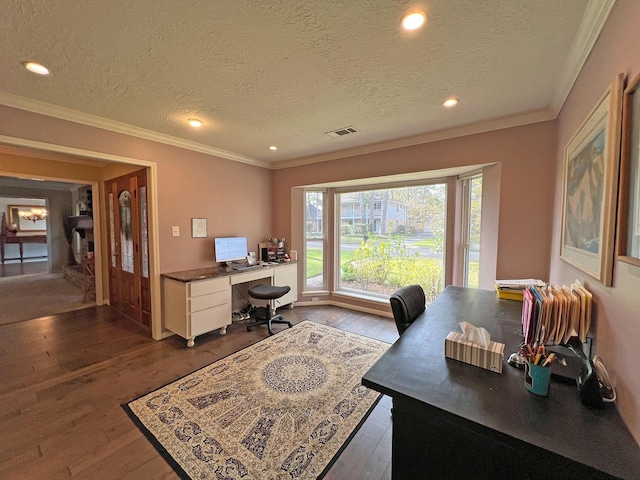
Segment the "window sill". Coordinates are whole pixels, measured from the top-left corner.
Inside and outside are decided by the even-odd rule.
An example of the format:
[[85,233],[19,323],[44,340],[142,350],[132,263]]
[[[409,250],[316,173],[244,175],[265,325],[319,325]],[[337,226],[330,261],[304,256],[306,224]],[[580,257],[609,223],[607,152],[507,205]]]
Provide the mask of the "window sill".
[[373,304],[378,305],[389,305],[389,297],[379,297],[360,293],[352,292],[342,290],[340,291],[335,291],[331,292],[333,297],[340,297],[345,298],[352,299]]
[[309,290],[301,292],[301,296],[303,297],[328,296],[331,292],[327,290]]

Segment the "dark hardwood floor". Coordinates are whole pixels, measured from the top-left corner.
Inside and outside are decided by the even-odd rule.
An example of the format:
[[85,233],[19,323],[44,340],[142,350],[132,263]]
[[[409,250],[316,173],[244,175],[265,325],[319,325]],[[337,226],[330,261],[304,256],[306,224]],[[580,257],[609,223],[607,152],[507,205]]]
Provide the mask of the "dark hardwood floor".
[[[120,405],[264,338],[268,334],[264,326],[247,333],[244,322],[233,323],[226,336],[220,336],[217,331],[197,337],[195,347],[189,349],[182,338],[175,336],[159,341],[151,339],[149,331],[105,306],[90,308],[18,323],[0,326],[0,423],[0,479],[173,479],[178,477],[126,415]],[[391,454],[391,400],[384,396],[328,473],[326,479],[389,479]],[[294,324],[306,319],[393,343],[398,337],[393,319],[326,306],[298,307],[281,313]]]
[[48,273],[48,261],[36,261],[34,262],[24,262],[0,263],[0,278],[5,277],[11,277],[25,275]]

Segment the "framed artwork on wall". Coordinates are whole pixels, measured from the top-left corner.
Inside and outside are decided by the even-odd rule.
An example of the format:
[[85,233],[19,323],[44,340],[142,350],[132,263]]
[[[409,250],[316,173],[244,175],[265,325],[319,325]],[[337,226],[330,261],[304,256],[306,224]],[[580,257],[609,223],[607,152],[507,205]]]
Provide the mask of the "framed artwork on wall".
[[592,111],[570,140],[565,148],[564,157],[563,205],[560,258],[580,270],[598,280],[606,286],[611,286],[613,265],[617,185],[620,160],[620,142],[622,115],[622,97],[624,85],[624,75],[620,74],[615,79]]
[[623,98],[622,147],[620,174],[620,182],[618,204],[617,250],[618,260],[635,265],[640,266],[640,138],[640,74],[626,87]]
[[207,238],[207,218],[192,218],[192,238]]

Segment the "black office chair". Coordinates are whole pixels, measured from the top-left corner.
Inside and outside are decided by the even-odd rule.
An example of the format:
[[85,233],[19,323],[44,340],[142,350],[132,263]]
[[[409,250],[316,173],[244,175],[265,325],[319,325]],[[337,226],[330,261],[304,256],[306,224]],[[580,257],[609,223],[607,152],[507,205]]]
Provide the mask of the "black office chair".
[[409,285],[397,290],[390,298],[390,302],[394,318],[398,331],[401,336],[407,328],[412,324],[414,320],[424,312],[426,301],[424,291],[420,285]]
[[271,305],[277,300],[286,294],[290,291],[290,286],[274,286],[262,284],[258,284],[249,289],[249,296],[255,299],[267,300],[267,307],[260,307],[255,311],[253,321],[247,325],[247,331],[251,331],[254,326],[263,325],[267,325],[269,335],[273,335],[272,327],[272,323],[281,324],[286,324],[290,328],[293,326],[291,322],[284,320],[280,314],[276,314],[275,308]]

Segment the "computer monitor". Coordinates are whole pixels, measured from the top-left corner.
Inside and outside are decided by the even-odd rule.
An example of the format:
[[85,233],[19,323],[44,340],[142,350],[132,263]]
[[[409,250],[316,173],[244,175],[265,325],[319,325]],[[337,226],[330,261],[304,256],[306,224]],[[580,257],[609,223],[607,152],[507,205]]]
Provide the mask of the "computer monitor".
[[221,263],[229,263],[241,260],[245,260],[248,253],[247,237],[219,237],[214,239],[215,255],[215,261]]

